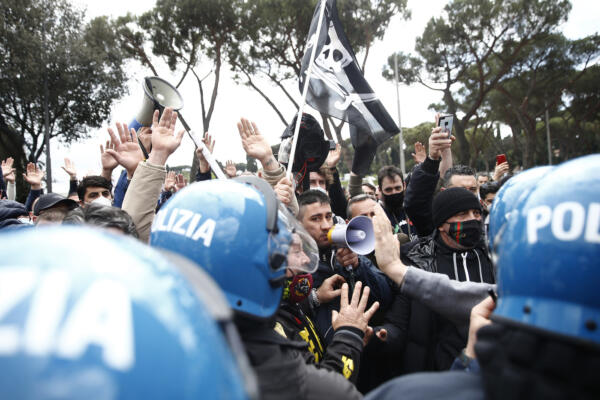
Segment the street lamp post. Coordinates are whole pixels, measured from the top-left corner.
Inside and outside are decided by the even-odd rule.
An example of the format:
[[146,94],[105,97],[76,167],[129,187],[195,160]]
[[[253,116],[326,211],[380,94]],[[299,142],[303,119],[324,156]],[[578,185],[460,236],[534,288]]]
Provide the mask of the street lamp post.
[[394,56],[395,76],[396,93],[397,101],[398,122],[399,130],[400,130],[399,135],[399,150],[401,169],[404,176],[406,175],[405,164],[405,160],[403,148],[404,147],[403,132],[401,120],[401,112],[400,105],[399,88],[398,67],[397,52]]

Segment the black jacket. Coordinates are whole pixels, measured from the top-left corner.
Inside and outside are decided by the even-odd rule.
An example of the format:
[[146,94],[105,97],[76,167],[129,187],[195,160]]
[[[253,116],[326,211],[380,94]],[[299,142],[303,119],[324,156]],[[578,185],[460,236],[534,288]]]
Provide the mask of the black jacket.
[[[466,332],[461,332],[450,322],[417,301],[411,300],[402,311],[404,315],[403,319],[408,319],[408,331],[402,365],[402,373],[410,373],[424,371],[445,370],[450,367],[454,359],[466,345]],[[427,271],[443,273],[456,280],[465,281],[468,273],[469,281],[495,283],[493,267],[485,249],[483,241],[475,248],[466,252],[454,250],[445,245],[436,233],[428,237],[422,238],[402,246],[401,251],[402,261],[407,265],[411,265]]]
[[303,355],[307,347],[307,343],[289,340],[275,331],[272,326],[261,324],[250,328],[246,326],[238,326],[250,362],[257,376],[261,399],[266,400],[272,399],[276,400],[317,399],[358,399],[362,397],[351,382],[338,373],[324,368],[318,368],[313,364],[307,364]]
[[[313,285],[316,289],[321,286],[324,280],[335,274],[343,276],[352,291],[354,282],[361,281],[363,286],[369,286],[370,292],[368,307],[375,301],[379,301],[380,305],[380,309],[384,310],[388,308],[393,300],[391,287],[389,279],[371,263],[369,259],[363,256],[359,256],[359,266],[350,272],[336,261],[334,251],[320,251],[320,259],[317,271],[313,275],[314,282]],[[332,310],[339,310],[340,305],[339,298],[322,305],[315,310],[316,323],[319,333],[324,339],[326,346],[330,343],[333,337],[333,330],[331,327],[331,320]]]
[[276,315],[277,329],[281,327],[286,337],[293,341],[306,342],[308,347],[303,353],[305,361],[310,364],[339,373],[352,382],[356,383],[363,346],[363,332],[356,328],[342,327],[335,331],[331,342],[326,348],[310,317],[303,311],[299,305],[283,302]]
[[395,234],[401,233],[407,236],[411,240],[418,234],[416,229],[414,225],[410,224],[407,220],[407,216],[403,207],[395,210],[392,210],[388,207],[382,202],[380,202],[393,228]]
[[432,207],[433,199],[439,179],[439,165],[440,161],[431,160],[428,156],[425,161],[414,168],[408,185],[405,191],[404,204],[404,210],[416,229],[418,236],[423,237],[431,235],[434,230],[432,216]]

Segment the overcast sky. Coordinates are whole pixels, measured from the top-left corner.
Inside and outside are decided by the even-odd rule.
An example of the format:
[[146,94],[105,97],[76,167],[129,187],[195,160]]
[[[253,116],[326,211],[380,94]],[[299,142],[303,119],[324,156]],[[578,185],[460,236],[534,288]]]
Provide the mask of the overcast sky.
[[[236,123],[241,116],[254,120],[271,144],[276,144],[284,128],[280,120],[267,103],[251,88],[234,84],[230,74],[227,70],[222,76],[216,107],[211,123],[210,131],[216,138],[215,156],[222,161],[232,159],[237,162],[245,162],[245,156],[237,132]],[[383,79],[381,75],[382,68],[391,53],[398,50],[411,53],[414,49],[415,38],[420,36],[429,18],[439,15],[447,0],[408,0],[408,7],[413,14],[409,21],[402,21],[399,16],[393,19],[383,39],[374,44],[369,55],[365,70],[365,77],[388,110],[391,116],[397,119],[396,91],[393,83]],[[63,157],[69,157],[75,162],[80,177],[89,172],[98,173],[100,166],[99,144],[107,139],[106,127],[117,122],[130,122],[140,107],[143,94],[142,78],[152,73],[135,63],[129,65],[129,93],[114,105],[110,122],[98,130],[91,131],[91,139],[66,147],[54,142],[52,146],[54,192],[67,191],[68,177],[61,169]],[[411,86],[400,85],[400,98],[402,127],[411,127],[433,118],[433,111],[428,110],[429,104],[440,101],[440,94],[417,85]],[[139,14],[152,8],[156,2],[151,0],[71,0],[73,4],[87,10],[87,18],[103,15],[115,17],[128,13]],[[562,30],[569,38],[578,38],[597,32],[600,2],[589,0],[572,0],[573,7],[569,20]],[[179,87],[185,103],[182,113],[195,131],[201,132],[200,103],[197,85],[191,76]],[[186,136],[181,146],[169,160],[168,164],[173,166],[191,163],[191,155],[194,147],[190,139]],[[261,87],[266,88],[277,104],[284,104],[285,116],[290,120],[294,112],[287,100],[263,81]],[[163,78],[173,82],[178,78],[167,70],[160,71]],[[209,73],[211,64],[196,67],[200,76]],[[292,92],[300,97],[295,83]],[[359,53],[356,58],[363,60]]]

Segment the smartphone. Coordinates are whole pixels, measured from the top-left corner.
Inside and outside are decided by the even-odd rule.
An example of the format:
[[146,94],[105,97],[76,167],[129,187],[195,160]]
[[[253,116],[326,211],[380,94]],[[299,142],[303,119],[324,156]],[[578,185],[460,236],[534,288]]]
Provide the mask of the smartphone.
[[443,132],[447,132],[448,136],[448,138],[450,138],[452,134],[453,116],[451,115],[444,115],[439,118],[438,122],[438,126],[441,127]]
[[496,165],[499,165],[506,162],[507,161],[506,156],[505,154],[501,154],[496,156]]
[[335,150],[336,148],[336,142],[332,140],[329,140],[329,150]]

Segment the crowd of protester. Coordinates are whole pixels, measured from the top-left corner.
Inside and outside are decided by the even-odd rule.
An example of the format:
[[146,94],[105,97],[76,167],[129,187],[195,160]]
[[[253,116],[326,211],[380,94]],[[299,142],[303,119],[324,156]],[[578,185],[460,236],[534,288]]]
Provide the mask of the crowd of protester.
[[[343,186],[337,166],[341,156],[341,146],[327,152],[320,166],[287,176],[288,164],[280,161],[255,123],[242,118],[237,125],[244,153],[261,163],[257,174],[237,171],[232,161],[225,164],[226,181],[214,179],[209,162],[198,149],[198,173],[187,181],[182,175],[166,170],[167,159],[181,144],[184,131],[176,132],[177,113],[169,108],[155,112],[152,126],[132,130],[120,123],[108,130],[108,140],[101,150],[99,173],[78,179],[76,166],[67,158],[62,169],[71,177],[67,196],[42,192],[43,170],[30,162],[23,177],[30,189],[25,204],[16,201],[14,159],[2,161],[0,232],[4,246],[18,246],[19,240],[54,244],[21,252],[0,266],[0,334],[7,304],[13,304],[2,267],[37,262],[56,269],[69,263],[69,252],[80,259],[78,269],[87,270],[86,259],[131,252],[131,265],[115,257],[111,263],[138,280],[141,267],[156,272],[158,260],[141,262],[144,251],[168,251],[168,259],[205,302],[211,302],[204,280],[214,281],[216,296],[227,310],[211,317],[233,356],[231,369],[240,369],[238,377],[223,367],[226,356],[215,354],[206,332],[196,334],[215,358],[209,360],[211,382],[191,374],[210,389],[186,392],[217,398],[257,397],[266,399],[337,398],[411,399],[450,398],[599,398],[600,386],[594,376],[600,363],[598,272],[600,210],[598,156],[592,156],[557,167],[512,175],[508,163],[497,165],[492,176],[452,162],[452,139],[439,127],[432,130],[428,145],[415,143],[415,166],[406,177],[396,165],[385,166],[378,172],[375,186],[352,172],[347,188]],[[348,246],[332,245],[330,230],[359,216],[368,217],[373,223],[375,251],[359,256]],[[0,391],[36,398],[60,397],[60,390],[18,382],[16,390],[6,378],[0,381]],[[520,273],[528,282],[517,295],[534,298],[496,310],[496,290],[509,297]],[[575,321],[545,323],[549,313],[561,308],[562,284],[578,285],[563,296]],[[185,398],[177,390],[148,374],[149,397]],[[552,246],[540,239],[547,227],[559,239],[560,263],[547,258]],[[82,389],[66,375],[58,386],[81,399],[90,387]],[[534,206],[547,207],[533,219],[519,212],[518,205],[531,198]],[[581,202],[563,226],[564,205]],[[138,352],[154,350],[136,345],[136,359],[123,367],[149,358]],[[119,388],[115,397],[140,398],[139,393]],[[580,207],[583,213],[580,237],[574,233]],[[44,251],[60,251],[66,256],[50,261]],[[15,354],[0,342],[0,360]],[[211,153],[216,141],[207,133],[203,141]],[[167,306],[176,317],[181,307],[156,304],[153,312]],[[22,359],[14,367],[27,369],[27,376],[36,376]],[[63,357],[73,362],[78,356],[61,349]],[[102,268],[90,261],[90,270],[99,275]],[[183,368],[166,362],[156,369]],[[103,293],[108,298],[119,298],[118,291]],[[106,355],[97,364],[112,365]],[[124,168],[119,177],[113,174],[118,165]],[[563,277],[562,273],[575,276],[576,282]],[[510,218],[524,220],[509,226]],[[230,313],[229,324],[220,323]],[[102,339],[90,343],[102,347]],[[155,343],[170,348],[171,342]],[[93,247],[94,254],[83,253]]]

